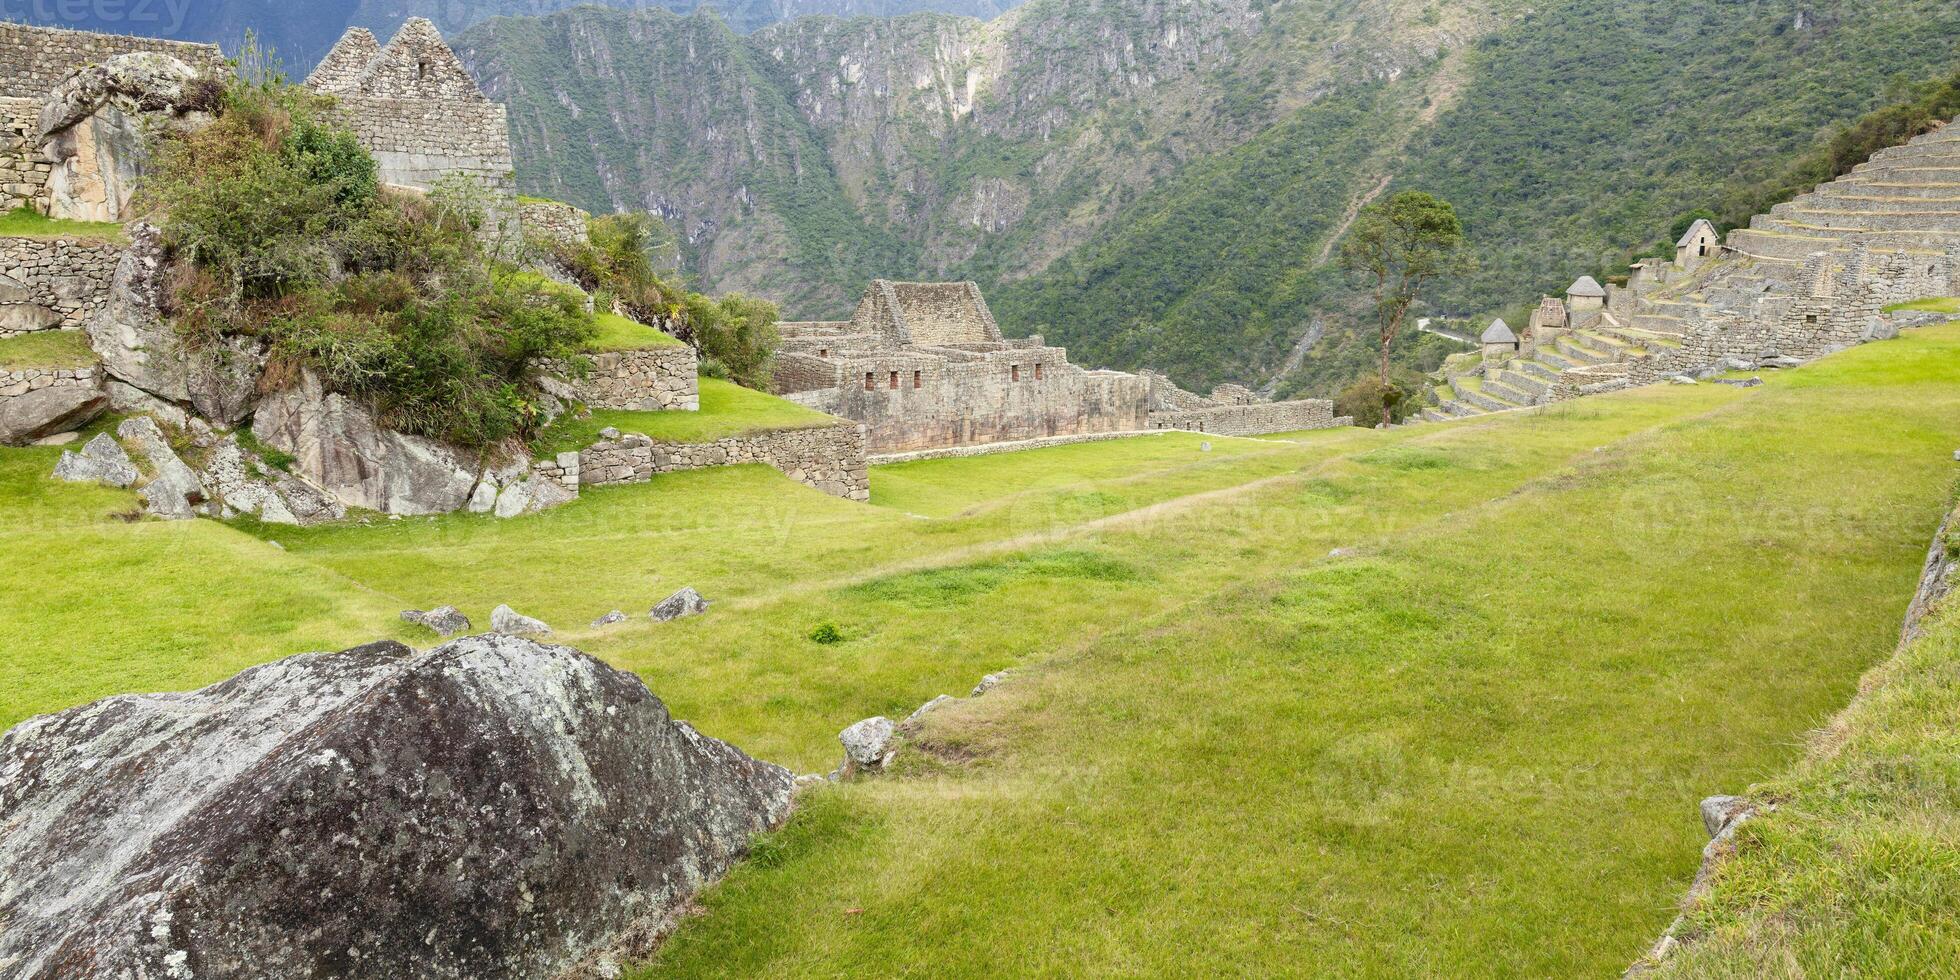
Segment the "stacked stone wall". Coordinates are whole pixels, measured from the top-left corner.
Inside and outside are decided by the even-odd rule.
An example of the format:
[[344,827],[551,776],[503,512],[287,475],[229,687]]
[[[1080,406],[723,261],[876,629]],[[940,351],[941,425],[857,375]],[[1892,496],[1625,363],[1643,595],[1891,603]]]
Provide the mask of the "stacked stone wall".
[[773,384],[776,392],[785,395],[834,389],[840,384],[838,361],[814,354],[784,351],[778,353],[773,365]]
[[225,70],[225,61],[218,45],[102,34],[0,22],[0,98],[18,98],[42,101],[59,82],[78,67],[103,62],[115,56],[139,52],[154,52],[172,56],[203,72],[216,73]]
[[1225,406],[1181,412],[1152,412],[1149,417],[1149,427],[1155,429],[1175,429],[1231,436],[1249,436],[1327,428],[1352,424],[1352,420],[1336,419],[1331,400],[1303,400],[1239,406]]
[[39,368],[12,368],[0,367],[0,398],[12,398],[50,387],[69,387],[91,390],[100,389],[102,382],[100,369],[93,367]]
[[527,238],[547,241],[583,244],[589,242],[589,224],[591,217],[589,213],[572,205],[558,202],[519,200],[518,213]]
[[979,353],[927,348],[901,349],[837,359],[843,383],[823,396],[823,410],[865,423],[872,451],[890,452],[997,441],[1012,441],[1099,432],[1130,431],[1147,428],[1148,380],[1136,375],[1085,371],[1066,362],[1066,352],[1058,348],[1012,349]]
[[0,237],[0,339],[49,329],[79,329],[106,303],[113,274],[127,246],[123,243],[85,239]]
[[585,377],[571,382],[579,400],[592,408],[642,411],[665,410],[695,411],[699,409],[698,356],[691,347],[678,344],[634,351],[601,353],[591,356],[591,368]]
[[647,482],[654,474],[757,463],[773,467],[793,480],[835,496],[858,501],[869,500],[870,492],[864,428],[854,423],[811,428],[778,430],[729,437],[703,443],[666,443],[636,433],[596,444],[578,454],[576,473],[581,486],[589,486]]
[[47,185],[52,165],[37,151],[40,99],[0,98],[0,213],[26,206],[45,213],[48,196]]

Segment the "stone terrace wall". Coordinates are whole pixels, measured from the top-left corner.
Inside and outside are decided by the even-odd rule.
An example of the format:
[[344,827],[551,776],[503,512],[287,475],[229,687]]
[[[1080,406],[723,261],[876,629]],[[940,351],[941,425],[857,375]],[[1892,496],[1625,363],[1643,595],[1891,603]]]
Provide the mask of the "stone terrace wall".
[[694,411],[699,409],[698,376],[698,356],[690,346],[674,345],[634,351],[604,353],[591,356],[592,367],[587,376],[571,383],[578,396],[588,407],[633,411],[678,410]]
[[109,287],[117,265],[127,247],[124,243],[76,239],[41,239],[0,237],[0,339],[48,329],[78,329],[107,302]]
[[214,73],[224,70],[224,59],[218,45],[101,34],[0,22],[0,98],[25,98],[40,101],[75,68],[101,62],[118,55],[139,52],[155,52],[172,56],[202,71]]
[[46,187],[51,166],[37,151],[39,99],[0,98],[0,213],[26,206],[45,212],[48,196]]
[[584,243],[589,241],[589,224],[591,217],[589,213],[572,205],[558,202],[519,200],[518,213],[527,238],[561,242]]
[[72,387],[93,390],[101,387],[100,369],[93,367],[43,368],[0,368],[0,398],[12,398],[49,387]]
[[1351,419],[1336,419],[1332,402],[1325,400],[1303,400],[1240,406],[1228,406],[1184,412],[1152,412],[1148,419],[1152,429],[1178,429],[1230,436],[1248,436],[1338,427],[1353,424]]
[[836,496],[859,501],[869,500],[870,493],[863,426],[851,423],[806,429],[778,430],[725,438],[698,444],[659,443],[644,435],[628,434],[617,440],[598,443],[579,453],[576,471],[581,486],[646,482],[655,474],[716,467],[759,463],[771,466],[796,481]]

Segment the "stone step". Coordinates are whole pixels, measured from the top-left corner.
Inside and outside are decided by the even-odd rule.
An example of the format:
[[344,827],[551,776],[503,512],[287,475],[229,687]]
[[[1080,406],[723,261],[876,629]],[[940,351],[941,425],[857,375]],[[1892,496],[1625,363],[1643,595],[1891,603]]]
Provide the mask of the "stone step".
[[1686,329],[1686,320],[1677,316],[1656,313],[1639,315],[1634,318],[1633,327],[1658,333],[1683,334]]
[[1902,145],[1884,148],[1878,151],[1867,161],[1866,165],[1878,168],[1910,161],[1936,161],[1960,163],[1960,142],[1911,142]]
[[1445,402],[1438,410],[1452,418],[1466,418],[1484,414],[1485,411],[1463,402],[1453,400]]
[[1778,205],[1770,215],[1760,215],[1752,220],[1751,227],[1761,227],[1761,222],[1777,222],[1801,228],[1821,228],[1870,231],[1933,231],[1960,237],[1960,210],[1923,210],[1911,212],[1896,212],[1848,209],[1829,209]]
[[1852,194],[1828,195],[1813,192],[1772,207],[1771,214],[1778,217],[1798,211],[1851,212],[1879,214],[1960,213],[1960,187],[1956,187],[1952,195],[1930,196],[1888,196],[1869,194]]
[[1433,423],[1449,421],[1454,418],[1439,409],[1424,408],[1416,418],[1422,422]]
[[[1550,388],[1544,380],[1534,377],[1526,371],[1508,369],[1500,372],[1494,382],[1519,393],[1525,397],[1527,402],[1534,403],[1541,399]],[[1487,382],[1486,391],[1488,391],[1491,382]],[[1521,368],[1523,363],[1514,362]]]
[[1546,365],[1555,371],[1564,371],[1579,366],[1578,362],[1557,352],[1555,348],[1540,347],[1536,354],[1537,361]]
[[1838,179],[1834,184],[1900,186],[1949,186],[1960,182],[1960,167],[1918,166],[1900,166],[1885,169],[1854,171]]
[[1575,366],[1581,366],[1607,363],[1611,361],[1610,355],[1597,349],[1582,345],[1570,336],[1560,336],[1555,343],[1557,352],[1566,359],[1574,362]]
[[1486,397],[1495,399],[1505,404],[1506,408],[1528,406],[1535,403],[1535,397],[1498,379],[1487,379],[1480,393]]
[[1730,233],[1728,244],[1730,249],[1750,257],[1801,263],[1813,253],[1833,251],[1843,244],[1835,239],[1772,232],[1753,229],[1738,229]]
[[1875,179],[1852,182],[1834,182],[1820,186],[1806,196],[1829,200],[1844,198],[1873,198],[1891,201],[1924,200],[1939,201],[1960,198],[1960,183],[1923,185],[1894,184]]
[[[1541,359],[1522,362],[1519,367],[1523,372],[1543,382],[1556,382],[1562,373],[1562,369],[1549,364]],[[1541,353],[1540,358],[1544,357]]]
[[1864,243],[1877,248],[1942,251],[1949,242],[1960,240],[1960,231],[1920,230],[1875,230],[1852,227],[1822,226],[1760,216],[1752,223],[1752,231],[1827,240],[1841,244]]

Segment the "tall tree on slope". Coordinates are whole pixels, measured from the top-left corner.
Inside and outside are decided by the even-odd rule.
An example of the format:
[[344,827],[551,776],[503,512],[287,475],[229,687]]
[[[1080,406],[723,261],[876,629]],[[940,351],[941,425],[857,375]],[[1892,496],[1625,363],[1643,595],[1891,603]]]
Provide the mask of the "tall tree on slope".
[[1464,248],[1464,230],[1451,204],[1426,193],[1408,190],[1362,209],[1341,252],[1341,264],[1372,293],[1380,343],[1379,377],[1383,402],[1383,428],[1390,424],[1394,393],[1390,377],[1390,350],[1423,289],[1441,276],[1469,271],[1473,262]]

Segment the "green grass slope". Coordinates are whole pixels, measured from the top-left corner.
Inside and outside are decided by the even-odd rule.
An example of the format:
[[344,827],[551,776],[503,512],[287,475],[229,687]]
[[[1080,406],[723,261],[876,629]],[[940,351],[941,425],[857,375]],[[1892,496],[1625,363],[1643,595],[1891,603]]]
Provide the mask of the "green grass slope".
[[[840,727],[875,713],[899,718],[937,693],[962,694],[983,672],[1020,668],[1005,686],[935,716],[893,776],[809,793],[796,820],[709,898],[645,975],[975,975],[1013,969],[1046,974],[1174,973],[1194,962],[1231,973],[1558,975],[1617,972],[1663,929],[1699,855],[1698,798],[1754,783],[1791,765],[1796,737],[1844,705],[1859,674],[1888,653],[1929,532],[1945,505],[1960,422],[1960,326],[1851,351],[1751,389],[1658,387],[1493,418],[1386,432],[1344,429],[1265,441],[1162,437],[876,469],[872,507],[828,498],[759,467],[688,473],[588,493],[576,505],[510,522],[468,515],[303,529],[119,523],[129,495],[53,484],[50,450],[0,450],[0,548],[41,557],[0,567],[0,631],[12,639],[0,661],[0,725],[116,691],[189,687],[285,654],[404,634],[397,610],[452,602],[480,621],[501,601],[560,627],[557,638],[638,672],[675,712],[709,733],[806,772],[834,766]],[[594,631],[582,625],[614,607],[636,614],[685,584],[716,601],[707,617]],[[843,642],[809,639],[827,621]]]
[[1657,975],[1687,977],[1834,976],[1960,976],[1960,906],[1953,901],[1953,885],[1960,880],[1960,814],[1956,814],[1954,788],[1960,784],[1960,600],[1950,599],[1922,624],[1922,636],[1865,677],[1854,704],[1814,737],[1809,751],[1789,773],[1749,789],[1749,795],[1776,808],[1738,827],[1731,854],[1719,865],[1709,896],[1690,911],[1681,946]]

